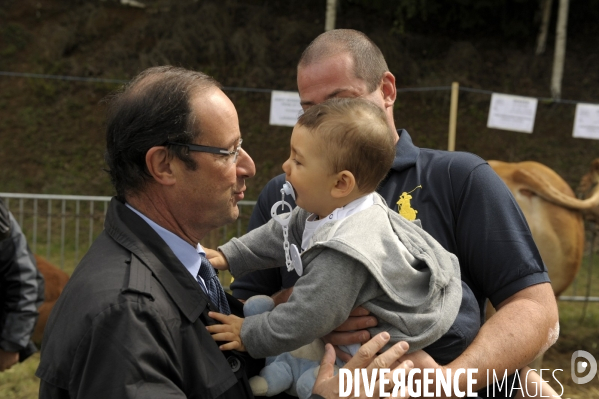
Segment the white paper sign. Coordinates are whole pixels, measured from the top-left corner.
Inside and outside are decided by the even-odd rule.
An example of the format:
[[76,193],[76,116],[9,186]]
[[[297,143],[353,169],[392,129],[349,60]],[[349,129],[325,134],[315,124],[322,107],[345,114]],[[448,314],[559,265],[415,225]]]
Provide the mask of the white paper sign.
[[272,91],[271,100],[270,116],[269,121],[270,125],[289,126],[295,126],[298,118],[301,114],[303,112],[300,103],[299,92],[277,91]]
[[576,109],[573,133],[573,137],[592,139],[599,139],[599,105],[578,103]]
[[493,93],[492,96],[487,125],[486,127],[528,133],[532,133],[535,119],[538,100],[534,98],[525,97]]

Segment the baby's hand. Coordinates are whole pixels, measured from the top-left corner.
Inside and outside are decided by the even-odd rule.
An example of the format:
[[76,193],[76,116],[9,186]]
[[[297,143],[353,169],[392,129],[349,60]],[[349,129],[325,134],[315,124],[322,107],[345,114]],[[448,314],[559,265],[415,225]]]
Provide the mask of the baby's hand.
[[231,350],[246,351],[246,350],[240,337],[241,330],[244,319],[233,315],[226,315],[215,312],[209,312],[208,316],[224,324],[207,326],[206,328],[215,341],[228,341],[228,343],[220,346],[219,349],[224,350]]
[[204,248],[206,254],[206,258],[209,260],[213,267],[219,270],[228,270],[229,266],[228,262],[222,252],[214,250],[208,248]]

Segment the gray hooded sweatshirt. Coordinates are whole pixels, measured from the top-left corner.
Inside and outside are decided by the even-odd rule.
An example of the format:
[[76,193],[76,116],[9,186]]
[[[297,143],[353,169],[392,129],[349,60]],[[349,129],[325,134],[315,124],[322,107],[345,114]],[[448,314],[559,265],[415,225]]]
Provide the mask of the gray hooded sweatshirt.
[[[391,337],[387,347],[402,340],[409,343],[411,352],[429,346],[449,330],[457,315],[462,299],[462,290],[458,260],[422,229],[388,208],[383,198],[376,193],[373,206],[342,219],[323,224],[315,233],[312,239],[313,245],[301,254],[304,272],[295,285],[289,301],[278,306],[273,311],[245,318],[241,332],[241,338],[249,354],[256,359],[294,350],[329,333],[346,320],[354,307],[363,306],[378,318],[378,326],[369,329],[371,336],[386,330]],[[285,262],[282,227],[272,219],[265,225],[227,243],[219,248],[228,260],[233,276],[238,277],[255,270],[278,267]],[[289,242],[300,246],[307,212],[297,206],[291,213],[289,227]],[[404,257],[406,249],[418,260],[413,267]]]

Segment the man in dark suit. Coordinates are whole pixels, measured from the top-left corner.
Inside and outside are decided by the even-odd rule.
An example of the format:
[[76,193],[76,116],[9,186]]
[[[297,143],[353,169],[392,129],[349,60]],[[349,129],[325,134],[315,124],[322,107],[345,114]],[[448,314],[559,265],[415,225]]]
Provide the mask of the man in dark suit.
[[252,359],[238,352],[221,352],[204,326],[215,322],[207,316],[209,309],[224,312],[239,312],[239,302],[225,295],[200,243],[209,231],[236,220],[239,211],[236,203],[244,198],[245,180],[256,174],[252,158],[241,147],[242,140],[235,107],[213,79],[202,73],[171,67],[155,67],[142,72],[111,99],[108,116],[106,161],[116,193],[108,208],[104,230],[77,267],[54,308],[46,328],[37,376],[41,379],[40,398],[252,398],[246,375]]

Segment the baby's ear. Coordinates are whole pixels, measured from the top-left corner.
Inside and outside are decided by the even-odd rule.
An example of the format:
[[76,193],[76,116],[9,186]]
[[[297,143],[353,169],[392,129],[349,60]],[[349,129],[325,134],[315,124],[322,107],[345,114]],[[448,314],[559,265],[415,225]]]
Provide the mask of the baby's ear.
[[337,173],[335,177],[335,184],[331,191],[331,195],[335,198],[342,198],[348,196],[356,187],[356,183],[354,175],[348,170],[344,170]]

